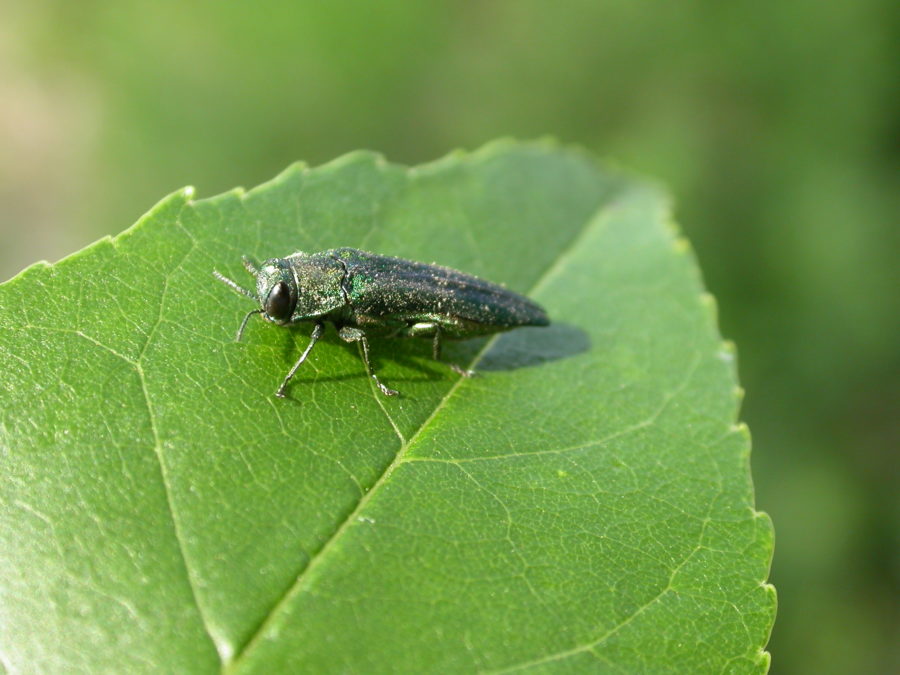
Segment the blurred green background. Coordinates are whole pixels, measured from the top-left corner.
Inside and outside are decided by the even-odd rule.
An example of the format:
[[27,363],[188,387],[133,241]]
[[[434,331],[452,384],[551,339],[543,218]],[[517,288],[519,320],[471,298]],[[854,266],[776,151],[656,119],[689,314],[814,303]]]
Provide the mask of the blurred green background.
[[759,507],[772,514],[778,535],[772,578],[779,591],[779,614],[770,646],[774,673],[900,673],[900,503],[896,498],[900,356],[897,257],[900,250],[900,95],[900,14],[891,0],[676,2],[382,1],[378,2],[133,3],[2,0],[0,9],[0,280],[38,259],[56,259],[105,234],[120,232],[169,191],[193,183],[201,197],[267,180],[297,158],[318,164],[355,148],[377,149],[396,162],[418,163],[501,136],[528,138],[551,134],[667,182],[677,199],[677,216],[697,250],[708,286],[719,300],[722,331],[739,346],[745,418],[754,435],[753,468]]

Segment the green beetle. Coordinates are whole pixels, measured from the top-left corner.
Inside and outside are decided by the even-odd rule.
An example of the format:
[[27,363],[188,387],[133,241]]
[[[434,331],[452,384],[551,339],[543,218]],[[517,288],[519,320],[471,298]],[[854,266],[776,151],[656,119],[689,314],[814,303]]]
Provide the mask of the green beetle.
[[[399,393],[380,382],[370,362],[368,337],[419,337],[432,339],[434,359],[440,360],[442,339],[463,339],[500,332],[523,326],[546,326],[550,322],[544,309],[528,298],[495,284],[450,268],[371,253],[352,248],[338,248],[310,254],[298,252],[284,258],[270,258],[259,266],[244,256],[243,265],[257,279],[254,293],[214,270],[214,276],[237,292],[259,303],[259,308],[249,311],[241,323],[236,338],[238,342],[250,317],[258,313],[272,323],[285,326],[301,323],[313,323],[310,342],[276,391],[276,396],[284,397],[285,388],[323,333],[325,323],[333,324],[344,341],[361,343],[364,365],[378,387],[385,395],[392,396]],[[453,364],[447,364],[464,377],[473,374]]]

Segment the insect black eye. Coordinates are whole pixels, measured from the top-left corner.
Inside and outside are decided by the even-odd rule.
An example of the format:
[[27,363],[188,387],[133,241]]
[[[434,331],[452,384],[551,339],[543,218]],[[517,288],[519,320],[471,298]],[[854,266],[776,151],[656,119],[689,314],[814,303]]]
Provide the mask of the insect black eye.
[[292,299],[289,287],[285,282],[282,281],[275,284],[268,296],[265,305],[265,313],[271,318],[280,321],[284,321],[290,318],[294,308],[294,303]]

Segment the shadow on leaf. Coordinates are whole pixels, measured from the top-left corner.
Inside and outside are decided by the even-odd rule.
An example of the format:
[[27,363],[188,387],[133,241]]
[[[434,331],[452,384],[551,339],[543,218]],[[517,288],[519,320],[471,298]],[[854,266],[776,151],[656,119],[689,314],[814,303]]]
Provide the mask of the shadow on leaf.
[[533,328],[523,328],[500,335],[497,341],[487,352],[477,366],[476,370],[484,372],[511,370],[536,366],[546,362],[563,359],[587,351],[590,347],[590,338],[584,330],[573,325],[564,323],[554,323],[547,327]]

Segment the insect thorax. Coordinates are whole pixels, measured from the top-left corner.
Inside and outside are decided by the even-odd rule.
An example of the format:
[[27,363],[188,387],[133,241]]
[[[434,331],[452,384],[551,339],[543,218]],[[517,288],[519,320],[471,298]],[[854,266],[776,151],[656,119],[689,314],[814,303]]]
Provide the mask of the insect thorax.
[[284,259],[290,266],[298,291],[297,305],[295,311],[295,320],[320,316],[331,313],[347,305],[347,299],[342,284],[345,274],[345,267],[330,255],[321,253],[309,255],[294,256]]

